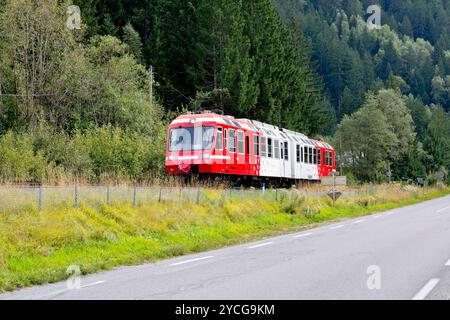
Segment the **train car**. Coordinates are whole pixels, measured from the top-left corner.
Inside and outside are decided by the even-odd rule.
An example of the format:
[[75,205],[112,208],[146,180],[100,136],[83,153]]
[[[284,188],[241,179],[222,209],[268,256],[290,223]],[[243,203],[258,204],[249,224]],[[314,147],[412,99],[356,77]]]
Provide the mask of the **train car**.
[[335,170],[335,151],[328,143],[308,138],[306,135],[256,121],[245,119],[236,119],[230,116],[219,115],[214,113],[200,113],[183,115],[174,120],[170,125],[168,129],[166,160],[166,172],[170,175],[197,175],[220,176],[255,181],[280,180],[292,182],[311,181],[319,181],[321,177],[327,176]]

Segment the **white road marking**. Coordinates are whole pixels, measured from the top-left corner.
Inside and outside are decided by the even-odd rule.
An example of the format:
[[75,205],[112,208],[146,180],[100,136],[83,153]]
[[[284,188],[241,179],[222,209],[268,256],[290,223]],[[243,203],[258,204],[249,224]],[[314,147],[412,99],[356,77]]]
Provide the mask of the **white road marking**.
[[92,283],[81,286],[79,288],[69,289],[69,288],[57,291],[55,291],[51,293],[38,296],[33,296],[28,299],[31,299],[43,300],[44,299],[59,296],[57,295],[68,293],[72,291],[90,287],[98,285],[107,282],[105,281],[98,281],[93,283]]
[[267,243],[263,243],[256,245],[248,247],[248,249],[253,249],[262,247],[270,245],[274,243],[275,242],[265,242]]
[[364,219],[360,220],[353,222],[353,224],[358,224],[362,223],[366,221],[367,220]]
[[413,298],[413,300],[423,300],[427,297],[440,281],[439,279],[431,279]]
[[337,226],[331,227],[330,230],[335,230],[340,229],[344,227],[344,225],[339,225]]
[[314,233],[305,233],[307,234],[302,234],[294,236],[292,237],[295,238],[300,238],[309,236],[313,234]]
[[81,286],[80,288],[85,288],[95,286],[106,282],[104,281],[99,281],[89,284]]
[[396,212],[389,212],[385,213],[386,216],[390,216],[394,214]]
[[209,259],[214,257],[212,256],[207,256],[203,257],[194,259],[186,260],[184,261],[171,264],[171,266],[176,266],[185,264],[195,262],[204,260]]
[[450,266],[450,259],[446,262],[445,266]]
[[381,215],[377,215],[372,217],[374,218],[372,219],[377,219],[381,218]]
[[450,206],[443,208],[437,211],[437,213],[441,213],[450,209]]

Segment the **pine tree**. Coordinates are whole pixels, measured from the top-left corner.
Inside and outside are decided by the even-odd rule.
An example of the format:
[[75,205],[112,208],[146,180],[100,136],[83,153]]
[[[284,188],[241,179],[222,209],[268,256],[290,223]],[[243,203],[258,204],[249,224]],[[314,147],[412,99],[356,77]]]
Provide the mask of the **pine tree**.
[[128,23],[123,29],[123,41],[128,45],[130,53],[136,58],[137,62],[142,64],[144,63],[143,58],[143,53],[142,51],[143,47],[140,36],[135,30],[131,24],[132,23]]
[[404,35],[408,36],[412,38],[414,37],[414,34],[413,27],[409,18],[405,15],[400,26],[400,32]]
[[450,119],[449,114],[445,112],[441,106],[434,106],[429,124],[425,141],[425,149],[432,155],[433,159],[432,166],[427,169],[435,171],[439,170],[441,166],[445,166],[448,170],[450,167]]

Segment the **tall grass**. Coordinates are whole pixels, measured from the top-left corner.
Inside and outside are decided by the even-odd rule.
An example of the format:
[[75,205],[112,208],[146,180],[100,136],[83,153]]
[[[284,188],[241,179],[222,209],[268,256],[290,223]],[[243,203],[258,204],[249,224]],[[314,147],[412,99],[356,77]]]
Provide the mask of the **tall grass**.
[[63,205],[40,212],[33,207],[20,211],[7,211],[0,215],[0,291],[60,280],[66,278],[66,270],[69,265],[80,265],[84,274],[121,265],[136,264],[220,247],[280,233],[309,227],[317,223],[349,217],[354,217],[413,203],[450,193],[450,190],[441,186],[423,189],[409,186],[390,185],[386,186],[368,186],[353,196],[341,198],[334,207],[330,198],[324,197],[304,196],[300,193],[289,193],[269,191],[263,196],[259,193],[235,193],[230,196],[227,190],[210,189],[205,191],[200,205],[187,201],[175,201],[153,202],[134,207],[130,204],[102,205],[96,208],[82,205],[79,209]]

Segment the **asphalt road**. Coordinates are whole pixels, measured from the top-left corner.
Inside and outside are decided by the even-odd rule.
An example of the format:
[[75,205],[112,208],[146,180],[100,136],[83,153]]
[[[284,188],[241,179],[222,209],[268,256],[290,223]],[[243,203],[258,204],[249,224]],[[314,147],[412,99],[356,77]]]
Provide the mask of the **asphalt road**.
[[35,287],[0,295],[0,299],[199,299],[387,299],[450,299],[450,196],[416,205],[356,219],[347,220],[306,231],[263,240],[258,242],[178,258],[140,266],[126,267],[82,277],[79,289],[68,289],[67,282]]

